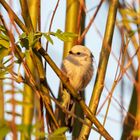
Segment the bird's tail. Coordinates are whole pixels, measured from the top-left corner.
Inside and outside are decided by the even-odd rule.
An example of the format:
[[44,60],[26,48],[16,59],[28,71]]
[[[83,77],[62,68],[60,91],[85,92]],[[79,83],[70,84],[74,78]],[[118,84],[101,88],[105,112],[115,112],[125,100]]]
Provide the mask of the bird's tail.
[[68,113],[65,112],[65,113],[60,109],[57,108],[56,113],[57,119],[60,126],[67,126],[69,129],[71,133],[73,127],[74,119],[71,115],[72,114],[74,114],[75,108],[75,103],[72,97],[69,93],[66,88],[61,85],[60,90],[60,97],[59,99],[62,107],[68,111],[70,112]]

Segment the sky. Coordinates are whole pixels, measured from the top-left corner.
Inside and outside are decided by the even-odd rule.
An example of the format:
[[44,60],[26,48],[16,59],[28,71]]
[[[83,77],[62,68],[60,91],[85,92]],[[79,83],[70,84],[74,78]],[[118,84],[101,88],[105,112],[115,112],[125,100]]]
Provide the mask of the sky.
[[[92,79],[88,86],[87,85],[85,96],[86,94],[86,104],[88,105],[90,100],[97,70],[99,59],[101,49],[102,45],[102,41],[104,34],[106,24],[106,20],[108,12],[108,6],[106,2],[105,1],[99,12],[95,21],[92,25],[85,38],[85,45],[90,49],[93,54],[95,59],[94,66],[95,69],[93,78]],[[121,85],[120,87],[121,82],[120,82],[115,89],[113,96],[114,99],[112,100],[109,112],[107,121],[105,127],[107,130],[115,140],[119,140],[121,136],[122,127],[121,112],[121,108],[118,102],[120,103],[120,99],[122,94],[121,91]],[[114,38],[113,36],[112,52],[110,56],[107,70],[105,80],[105,87],[107,88],[104,88],[103,93],[100,100],[99,109],[102,104],[111,88],[113,83],[116,70],[117,66],[117,62],[116,58],[119,59],[120,49],[121,44],[120,35],[118,30],[115,26]],[[41,18],[42,22],[41,29],[42,32],[47,32],[49,27],[50,21],[50,19],[57,1],[55,0],[51,0],[51,2],[46,0],[41,0],[41,5],[42,9],[41,14]],[[60,2],[53,22],[52,29],[54,32],[58,29],[60,29],[64,32],[65,18],[66,0],[60,0]],[[54,45],[49,44],[49,47],[48,52],[51,57],[57,65],[59,67],[61,66],[62,58],[63,42],[57,38],[53,38],[54,44]],[[59,80],[58,78],[51,68],[48,65],[47,72],[49,84],[55,95],[56,96],[57,96],[59,84]],[[124,98],[123,100],[124,104],[123,107],[127,110],[131,96],[132,90],[132,85],[131,81],[126,77],[128,76],[124,76],[124,85],[125,93],[123,93]],[[99,1],[97,0],[86,0],[87,11],[92,8],[94,9],[87,12],[86,21],[86,25],[88,24],[94,12],[97,5]],[[20,10],[19,5],[18,7],[19,1],[17,0],[13,0],[13,5],[15,13],[16,13],[21,16]],[[100,113],[97,117],[100,121],[101,122],[103,122],[103,114],[104,116],[106,110],[107,104],[105,104],[102,109]],[[89,140],[92,140],[93,137],[98,139],[99,135],[95,132],[92,131],[90,134]],[[17,110],[17,112],[21,110],[20,106]],[[9,108],[9,105],[7,105],[6,108]],[[118,19],[119,18],[119,14],[117,14]],[[44,42],[45,47],[45,43],[43,39],[42,42]],[[10,140],[9,137],[6,138]],[[124,110],[124,114],[126,113]],[[7,118],[10,116],[6,116]],[[117,101],[113,100],[116,99]],[[130,73],[130,71],[127,72]],[[131,50],[131,45],[130,48]],[[133,55],[133,50],[132,53]]]

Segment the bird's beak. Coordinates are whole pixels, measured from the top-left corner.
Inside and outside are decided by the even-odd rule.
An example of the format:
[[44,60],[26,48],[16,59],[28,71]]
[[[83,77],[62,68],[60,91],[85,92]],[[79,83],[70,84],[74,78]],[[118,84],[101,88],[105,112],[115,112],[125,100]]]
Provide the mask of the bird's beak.
[[93,58],[94,58],[93,54],[91,52],[90,57]]

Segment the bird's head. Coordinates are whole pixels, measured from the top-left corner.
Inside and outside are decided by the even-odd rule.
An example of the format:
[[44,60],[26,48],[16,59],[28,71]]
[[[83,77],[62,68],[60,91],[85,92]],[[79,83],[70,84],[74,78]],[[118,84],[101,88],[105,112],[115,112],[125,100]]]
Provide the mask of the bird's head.
[[82,61],[84,63],[85,62],[86,64],[86,61],[91,62],[92,62],[93,58],[93,56],[91,52],[87,47],[80,45],[76,45],[73,47],[72,48],[69,52],[69,55],[74,58],[74,59],[78,61]]

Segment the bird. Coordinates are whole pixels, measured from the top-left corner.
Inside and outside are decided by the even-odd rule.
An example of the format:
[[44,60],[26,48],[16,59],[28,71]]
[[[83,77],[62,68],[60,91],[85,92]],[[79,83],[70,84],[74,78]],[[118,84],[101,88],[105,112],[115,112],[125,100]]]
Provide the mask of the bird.
[[[91,80],[93,75],[94,70],[93,65],[93,55],[90,50],[86,47],[82,45],[76,45],[72,47],[68,54],[64,59],[62,63],[61,69],[63,74],[68,78],[70,84],[75,90],[78,94],[85,89],[88,84]],[[72,112],[74,112],[75,106],[74,100],[72,96],[69,93],[67,89],[63,86],[62,85],[62,90],[61,105],[67,109]],[[69,115],[65,115],[65,120],[66,126],[68,126],[71,133],[73,124],[74,119]]]

